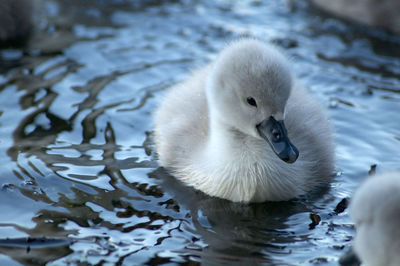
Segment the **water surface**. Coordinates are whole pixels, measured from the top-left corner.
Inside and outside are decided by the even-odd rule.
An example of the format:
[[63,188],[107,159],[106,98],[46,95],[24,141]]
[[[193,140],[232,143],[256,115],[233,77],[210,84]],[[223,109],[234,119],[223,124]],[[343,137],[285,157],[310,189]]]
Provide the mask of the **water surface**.
[[[107,264],[148,264],[202,262],[210,264],[233,263],[289,265],[308,264],[336,265],[339,258],[351,244],[354,228],[346,210],[334,210],[339,202],[352,195],[353,191],[368,175],[371,165],[377,164],[377,171],[400,170],[400,51],[400,37],[378,30],[369,30],[322,15],[304,4],[292,5],[285,1],[93,1],[44,0],[38,16],[38,28],[27,47],[0,50],[0,185],[0,264]],[[327,109],[335,128],[337,176],[328,188],[289,202],[244,205],[212,198],[178,183],[156,164],[152,142],[152,113],[168,88],[183,79],[191,70],[210,61],[227,42],[241,36],[252,36],[281,45],[293,61],[293,68],[311,94],[318,98]],[[313,223],[310,217],[314,213],[322,219],[319,223]]]

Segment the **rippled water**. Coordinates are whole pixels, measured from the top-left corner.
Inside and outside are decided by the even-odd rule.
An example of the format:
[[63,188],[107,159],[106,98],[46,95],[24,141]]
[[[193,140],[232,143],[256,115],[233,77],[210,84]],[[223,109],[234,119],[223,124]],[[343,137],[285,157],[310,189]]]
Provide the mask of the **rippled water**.
[[[353,190],[366,178],[371,165],[377,164],[377,171],[400,169],[400,38],[378,30],[368,30],[321,15],[304,4],[296,5],[283,1],[138,1],[119,0],[88,1],[44,0],[38,16],[38,29],[26,49],[0,49],[0,164],[1,187],[0,196],[0,264],[41,264],[58,265],[62,263],[119,264],[157,264],[171,262],[237,263],[306,264],[337,264],[337,260],[351,244],[354,228],[346,210],[334,210],[341,200],[352,195]],[[293,67],[308,89],[327,107],[336,131],[337,176],[328,190],[315,192],[303,198],[286,202],[243,205],[208,197],[178,183],[156,164],[152,142],[152,113],[168,88],[185,77],[190,69],[208,62],[228,41],[244,35],[257,37],[281,45],[293,59]],[[319,223],[312,223],[313,213],[322,218]]]

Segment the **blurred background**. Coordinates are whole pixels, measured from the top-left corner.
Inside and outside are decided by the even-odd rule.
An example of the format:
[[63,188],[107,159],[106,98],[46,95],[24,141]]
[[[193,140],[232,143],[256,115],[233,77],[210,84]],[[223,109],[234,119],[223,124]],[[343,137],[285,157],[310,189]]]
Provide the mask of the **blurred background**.
[[[347,200],[362,181],[375,171],[400,170],[400,59],[399,12],[394,14],[386,10],[400,10],[396,1],[262,1],[120,0],[0,0],[0,183],[0,265],[72,264],[117,265],[178,263],[205,264],[235,263],[287,265],[310,264],[337,265],[339,257],[351,246],[354,228],[346,209]],[[152,144],[152,113],[168,88],[185,78],[190,70],[207,64],[229,41],[244,36],[255,37],[282,47],[293,61],[293,69],[310,93],[320,100],[327,110],[335,129],[336,147],[336,175],[328,189],[315,192],[293,201],[244,205],[213,198],[181,185],[157,165]]]

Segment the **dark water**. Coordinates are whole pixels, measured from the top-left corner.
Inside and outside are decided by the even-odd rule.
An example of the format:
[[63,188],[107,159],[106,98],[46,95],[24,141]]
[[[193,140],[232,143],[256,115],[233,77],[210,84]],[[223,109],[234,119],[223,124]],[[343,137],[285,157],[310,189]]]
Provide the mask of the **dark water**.
[[[339,258],[351,244],[354,228],[346,210],[334,210],[341,200],[352,195],[353,191],[367,176],[371,165],[376,164],[378,172],[400,169],[400,38],[378,30],[369,30],[326,17],[302,4],[295,6],[285,1],[139,1],[51,0],[43,2],[37,17],[37,30],[26,49],[0,49],[0,214],[0,265],[27,264],[148,264],[198,262],[209,264],[233,263],[290,265],[307,264],[336,265]],[[151,139],[152,113],[168,88],[185,77],[190,69],[208,62],[228,41],[244,35],[257,37],[281,45],[293,59],[293,67],[311,93],[321,100],[328,110],[335,128],[337,145],[337,175],[329,188],[290,202],[242,205],[208,197],[178,183],[156,164]],[[312,224],[311,214],[317,214],[322,221]]]

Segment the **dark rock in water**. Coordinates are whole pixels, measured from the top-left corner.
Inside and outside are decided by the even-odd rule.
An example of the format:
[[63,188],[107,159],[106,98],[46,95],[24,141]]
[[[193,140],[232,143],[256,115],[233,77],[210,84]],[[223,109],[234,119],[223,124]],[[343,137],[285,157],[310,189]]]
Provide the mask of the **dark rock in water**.
[[334,210],[335,213],[337,214],[341,213],[348,207],[349,203],[349,198],[343,198],[337,205]]
[[376,173],[376,169],[377,165],[376,164],[372,164],[374,165],[371,165],[370,170],[368,172],[369,175],[374,175]]
[[23,43],[27,40],[33,29],[32,13],[33,13],[33,0],[0,0],[0,46],[18,45]]

